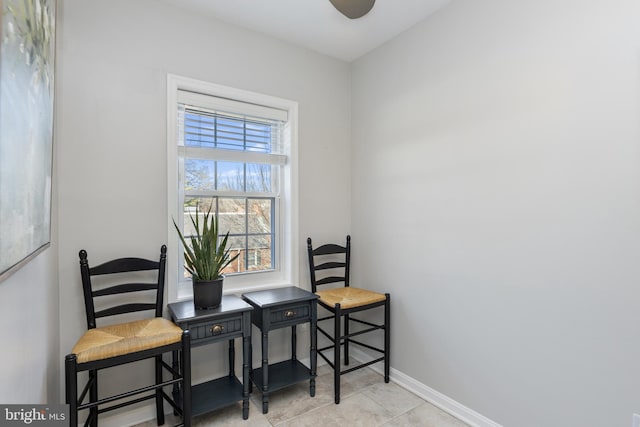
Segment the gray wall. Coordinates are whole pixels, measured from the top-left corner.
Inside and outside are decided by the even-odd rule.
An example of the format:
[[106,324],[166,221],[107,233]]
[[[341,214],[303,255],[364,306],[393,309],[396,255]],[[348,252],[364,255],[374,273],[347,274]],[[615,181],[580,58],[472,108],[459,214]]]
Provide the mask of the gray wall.
[[355,282],[393,293],[393,367],[504,426],[630,426],[632,413],[640,411],[638,396],[640,301],[640,67],[640,4],[635,0],[542,1],[456,0],[437,14],[359,60],[353,66],[352,125],[352,213]]
[[57,403],[59,398],[58,392],[59,382],[58,372],[59,352],[58,290],[56,256],[55,249],[50,247],[21,269],[0,284],[0,322],[3,326],[2,336],[3,346],[3,353],[0,359],[0,400],[3,404],[20,403]]

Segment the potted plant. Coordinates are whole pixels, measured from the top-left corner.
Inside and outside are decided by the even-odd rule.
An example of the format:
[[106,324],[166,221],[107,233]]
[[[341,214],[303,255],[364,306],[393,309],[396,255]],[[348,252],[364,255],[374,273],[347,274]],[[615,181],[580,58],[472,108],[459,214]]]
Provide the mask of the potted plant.
[[192,275],[194,304],[197,308],[206,309],[217,308],[220,304],[222,296],[223,277],[222,270],[239,257],[239,253],[231,257],[230,250],[226,248],[229,235],[229,231],[219,242],[219,234],[218,219],[216,215],[211,215],[211,206],[205,214],[201,223],[197,206],[195,215],[189,215],[196,234],[186,238],[173,219],[173,222],[184,248],[185,269]]

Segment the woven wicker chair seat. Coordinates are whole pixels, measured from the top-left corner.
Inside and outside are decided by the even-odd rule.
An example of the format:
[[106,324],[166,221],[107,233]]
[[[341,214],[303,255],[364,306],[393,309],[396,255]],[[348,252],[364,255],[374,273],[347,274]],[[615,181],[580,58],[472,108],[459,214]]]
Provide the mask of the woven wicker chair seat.
[[342,287],[333,289],[321,290],[316,292],[321,302],[331,306],[334,306],[339,303],[342,309],[346,309],[364,306],[370,304],[378,302],[385,301],[386,295],[368,290],[351,287]]
[[71,352],[76,354],[78,363],[82,363],[105,359],[167,345],[181,341],[182,329],[167,319],[158,317],[154,318],[90,329],[79,339]]

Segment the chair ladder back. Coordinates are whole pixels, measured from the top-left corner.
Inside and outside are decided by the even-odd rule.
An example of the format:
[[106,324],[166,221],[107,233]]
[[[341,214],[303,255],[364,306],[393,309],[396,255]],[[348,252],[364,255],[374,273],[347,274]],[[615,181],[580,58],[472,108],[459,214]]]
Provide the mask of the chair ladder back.
[[81,274],[86,315],[87,325],[88,329],[96,328],[95,311],[91,286],[90,271],[88,264],[87,253],[83,248],[79,253]]
[[127,257],[129,258],[122,258],[111,260],[97,266],[89,268],[91,276],[131,272],[135,271],[156,270],[159,268],[159,262],[140,258]]
[[[349,287],[350,267],[350,235],[347,235],[345,247],[335,244],[328,244],[322,245],[314,249],[311,238],[307,238],[307,245],[309,261],[312,291],[316,292],[318,286],[334,283],[343,282],[345,287]],[[344,269],[344,274],[339,276],[334,274],[318,279],[315,272],[322,270],[334,270],[336,269]],[[322,261],[322,257],[329,255],[337,255],[344,254],[344,262],[333,260],[316,264],[316,256]]]
[[[140,258],[121,258],[109,261],[94,267],[89,267],[86,250],[79,251],[81,273],[87,320],[87,325],[89,329],[96,327],[96,318],[104,317],[139,311],[154,310],[156,317],[162,317],[166,262],[166,245],[162,245],[161,249],[160,260],[156,261]],[[91,277],[96,276],[141,271],[150,271],[157,270],[158,274],[156,283],[121,283],[100,289],[94,290],[92,286]],[[94,298],[103,296],[146,291],[154,290],[156,295],[154,303],[133,303],[114,305],[99,311],[95,311]]]

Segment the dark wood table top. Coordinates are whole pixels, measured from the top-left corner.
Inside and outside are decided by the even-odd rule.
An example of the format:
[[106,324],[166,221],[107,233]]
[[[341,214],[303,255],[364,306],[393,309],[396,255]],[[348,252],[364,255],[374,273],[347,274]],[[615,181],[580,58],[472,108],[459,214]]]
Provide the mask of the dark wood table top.
[[205,320],[209,318],[241,312],[254,309],[239,297],[232,295],[223,295],[220,306],[213,309],[196,309],[192,300],[190,300],[168,304],[169,311],[173,320],[177,323],[186,322],[194,319]]
[[286,287],[273,289],[246,293],[242,294],[243,298],[259,308],[266,308],[284,303],[291,303],[308,301],[318,299],[317,295],[308,291],[295,286]]

